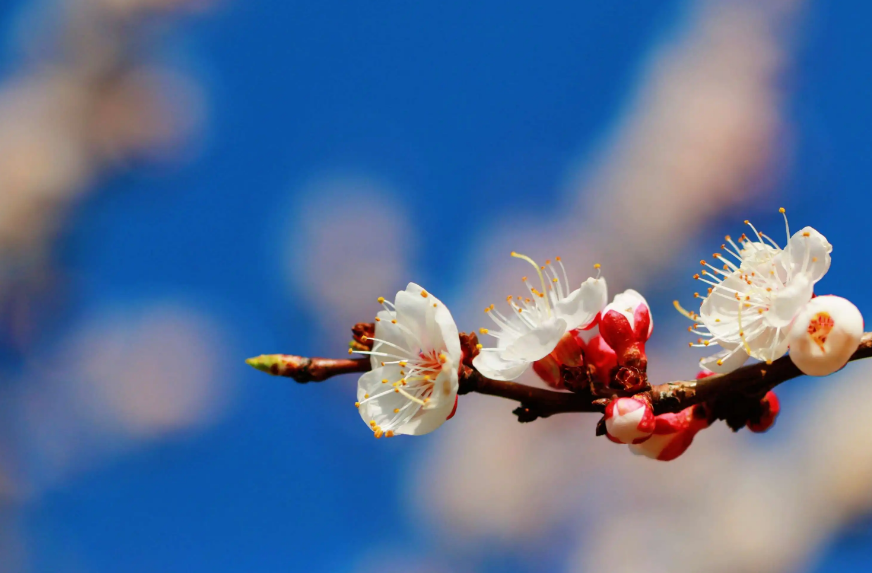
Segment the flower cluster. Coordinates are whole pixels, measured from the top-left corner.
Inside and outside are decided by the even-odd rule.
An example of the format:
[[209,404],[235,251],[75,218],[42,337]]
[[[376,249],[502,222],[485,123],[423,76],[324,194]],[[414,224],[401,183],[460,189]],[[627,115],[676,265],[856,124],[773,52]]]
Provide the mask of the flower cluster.
[[[560,256],[540,266],[528,256],[512,252],[511,256],[530,264],[536,273],[531,280],[523,276],[524,295],[507,297],[504,313],[493,304],[484,309],[493,324],[478,331],[495,340],[489,345],[478,344],[476,335],[461,335],[448,308],[438,299],[413,282],[391,302],[379,297],[382,307],[373,324],[356,325],[350,351],[369,355],[371,370],[359,378],[357,409],[376,437],[427,434],[454,416],[461,382],[475,376],[495,384],[511,382],[531,370],[547,385],[557,390],[582,394],[605,411],[598,430],[614,442],[628,445],[632,453],[663,461],[675,459],[687,450],[697,433],[722,418],[734,429],[745,427],[756,433],[771,428],[781,408],[773,391],[755,395],[737,394],[726,401],[711,400],[678,411],[656,415],[652,400],[664,400],[648,390],[646,344],[653,331],[652,313],[643,295],[631,289],[617,294],[609,303],[607,286],[598,263],[595,274],[573,289]],[[815,296],[814,289],[830,268],[832,247],[823,235],[809,226],[791,236],[786,216],[787,242],[784,248],[746,221],[753,234],[727,239],[711,262],[701,261],[702,271],[693,277],[707,285],[698,313],[683,310],[676,300],[675,307],[695,323],[688,329],[698,337],[691,347],[719,347],[719,351],[700,360],[700,378],[725,374],[742,366],[749,358],[770,363],[788,352],[795,366],[806,375],[825,376],[843,367],[859,346],[865,325],[857,307],[837,296]]]
[[717,373],[729,372],[743,365],[749,357],[769,363],[788,352],[793,362],[805,374],[823,376],[842,368],[859,345],[863,330],[863,319],[858,309],[848,301],[836,296],[815,297],[814,288],[827,272],[831,263],[832,246],[821,233],[807,226],[791,236],[785,211],[782,207],[788,243],[784,249],[746,220],[754,238],[742,233],[736,242],[728,235],[719,253],[711,255],[721,268],[702,260],[703,270],[693,278],[708,285],[706,294],[694,293],[702,300],[698,314],[685,311],[676,303],[676,308],[695,323],[688,330],[699,337],[692,347],[720,346],[721,351],[700,360],[701,366]]
[[548,260],[541,266],[527,256],[512,252],[512,256],[528,262],[537,272],[541,290],[530,284],[526,276],[521,279],[527,291],[527,296],[507,296],[508,315],[504,315],[492,304],[484,310],[497,328],[482,328],[479,333],[496,338],[496,346],[482,349],[472,362],[475,368],[485,376],[498,380],[514,380],[530,368],[548,385],[557,389],[579,390],[566,387],[565,369],[580,369],[602,386],[609,385],[619,367],[633,367],[624,383],[626,387],[639,386],[644,378],[647,362],[644,348],[653,328],[648,304],[638,292],[631,290],[618,294],[609,304],[606,280],[602,278],[599,264],[594,265],[597,275],[587,279],[577,289],[570,291],[566,271],[560,256],[555,258],[556,265]]

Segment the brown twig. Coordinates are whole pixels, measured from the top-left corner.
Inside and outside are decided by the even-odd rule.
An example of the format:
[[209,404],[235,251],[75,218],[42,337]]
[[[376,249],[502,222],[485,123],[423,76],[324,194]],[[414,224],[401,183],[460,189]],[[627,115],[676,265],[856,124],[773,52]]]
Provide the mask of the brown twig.
[[263,355],[245,360],[248,364],[257,369],[273,375],[293,378],[297,383],[321,382],[338,375],[344,374],[365,372],[370,370],[370,359],[347,359],[311,358],[294,355],[275,354],[277,355]]
[[[693,405],[705,403],[709,405],[713,418],[728,419],[732,405],[750,400],[758,400],[768,391],[784,382],[802,375],[787,355],[769,364],[759,363],[746,366],[727,374],[712,376],[698,380],[680,381],[657,385],[634,395],[649,398],[656,414],[681,411]],[[460,374],[460,394],[477,393],[506,398],[521,403],[514,412],[522,423],[560,413],[575,412],[602,412],[607,400],[586,390],[579,392],[560,392],[538,388],[514,382],[492,380],[483,376],[473,368],[463,365]],[[340,359],[308,358],[292,355],[265,355],[246,361],[254,367],[274,375],[289,377],[301,383],[323,381],[335,375],[364,372],[370,369],[370,361],[366,359]],[[872,333],[866,333],[850,361],[872,357]]]

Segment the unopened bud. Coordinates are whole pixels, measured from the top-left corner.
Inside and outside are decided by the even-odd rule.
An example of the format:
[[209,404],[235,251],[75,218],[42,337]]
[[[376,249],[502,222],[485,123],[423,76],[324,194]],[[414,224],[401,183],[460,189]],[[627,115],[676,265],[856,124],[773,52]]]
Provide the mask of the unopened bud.
[[864,328],[863,318],[856,306],[844,298],[829,295],[816,297],[807,303],[796,316],[788,334],[789,354],[792,361],[804,374],[815,376],[825,376],[842,368],[859,346]]
[[756,433],[761,433],[766,431],[773,426],[777,417],[780,412],[780,403],[774,391],[769,391],[760,401],[761,412],[759,420],[756,422],[748,420],[747,425],[748,429]]
[[688,449],[692,442],[695,435],[702,429],[708,426],[707,418],[699,416],[698,407],[690,407],[678,413],[669,413],[656,416],[654,431],[650,438],[639,444],[629,446],[632,453],[663,461],[670,461],[678,457]]
[[649,338],[653,328],[649,307],[644,298],[637,292],[633,290],[628,290],[617,295],[612,302],[603,309],[600,325],[600,334],[608,345],[615,350],[618,364],[635,367],[641,370],[646,369],[647,363],[644,346]]
[[609,403],[605,411],[605,426],[608,438],[613,442],[625,444],[638,444],[643,442],[651,436],[655,428],[655,419],[651,405],[644,401],[634,398],[618,398]]

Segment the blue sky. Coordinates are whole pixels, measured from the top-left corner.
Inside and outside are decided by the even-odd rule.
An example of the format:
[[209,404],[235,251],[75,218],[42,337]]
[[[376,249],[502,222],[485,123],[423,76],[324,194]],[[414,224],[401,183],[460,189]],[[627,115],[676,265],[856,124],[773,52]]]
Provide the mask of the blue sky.
[[[228,415],[207,431],[187,433],[114,459],[109,465],[77,476],[34,501],[14,508],[34,571],[133,572],[350,571],[373,550],[382,534],[426,556],[430,529],[409,512],[403,492],[383,478],[414,464],[416,441],[377,443],[320,388],[302,388],[247,370],[241,359],[270,350],[319,354],[331,352],[306,334],[309,310],[289,296],[280,261],[284,254],[280,206],[292,204],[306,180],[323,171],[346,170],[377,175],[403,194],[398,199],[427,220],[446,221],[449,232],[422,234],[420,252],[443,252],[442,263],[416,262],[434,292],[451,292],[464,271],[467,238],[489,218],[557,199],[567,163],[600,143],[622,117],[652,47],[681,24],[686,3],[670,0],[623,2],[457,2],[261,2],[228,0],[219,11],[180,22],[168,35],[162,58],[189,71],[204,85],[210,119],[195,159],[172,169],[140,164],[102,183],[100,191],[77,206],[57,248],[61,264],[76,280],[66,311],[43,331],[47,345],[84,311],[106,304],[178,296],[210,309],[229,332],[236,359],[226,374],[236,380],[236,395]],[[868,216],[872,142],[872,36],[867,32],[872,5],[860,2],[812,2],[798,27],[796,64],[786,81],[794,160],[778,192],[797,221],[815,221],[837,248],[844,268],[826,286],[870,309],[872,272],[860,243]],[[868,524],[863,523],[837,539],[812,571],[841,571],[869,561]],[[486,552],[467,568],[485,571],[535,571],[542,563]],[[0,31],[11,28],[22,1],[0,2]],[[719,236],[726,221],[718,221],[711,236]],[[353,379],[341,391],[353,395]]]

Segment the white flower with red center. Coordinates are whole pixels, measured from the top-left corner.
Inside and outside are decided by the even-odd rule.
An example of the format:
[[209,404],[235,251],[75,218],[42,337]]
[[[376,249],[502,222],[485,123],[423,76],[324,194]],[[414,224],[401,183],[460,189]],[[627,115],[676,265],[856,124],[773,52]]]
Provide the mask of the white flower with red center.
[[473,361],[475,368],[483,375],[496,380],[515,380],[532,364],[544,358],[554,351],[563,337],[572,330],[587,327],[596,320],[607,301],[607,289],[605,280],[598,275],[588,279],[576,290],[570,292],[569,284],[562,261],[557,256],[556,261],[560,274],[550,260],[543,266],[538,266],[531,258],[513,252],[512,256],[527,261],[535,267],[541,283],[541,291],[522,278],[530,296],[506,298],[510,308],[509,316],[502,315],[493,305],[484,310],[496,325],[495,329],[481,328],[481,334],[489,334],[497,339],[497,346],[493,348],[483,348]]
[[421,435],[435,430],[451,417],[455,408],[458,389],[458,371],[462,358],[458,329],[447,307],[435,297],[416,284],[410,282],[405,291],[399,291],[393,304],[383,298],[378,301],[385,307],[376,317],[372,351],[356,351],[370,355],[373,369],[362,376],[358,384],[358,401],[356,405],[362,418],[370,427],[376,437],[389,437],[400,434]]
[[703,270],[693,278],[711,285],[703,299],[699,314],[689,313],[675,303],[680,312],[696,323],[688,330],[699,336],[696,344],[690,343],[692,347],[721,346],[721,351],[700,361],[702,366],[718,373],[729,372],[741,366],[749,356],[759,360],[770,362],[783,355],[788,347],[787,332],[794,319],[806,303],[812,299],[814,286],[825,274],[830,267],[832,247],[824,236],[809,226],[790,237],[785,214],[788,242],[783,250],[768,236],[759,232],[747,220],[756,241],[743,234],[737,245],[728,235],[721,249],[734,260],[718,253],[712,256],[724,265],[720,269],[702,260]]
[[634,398],[617,398],[609,403],[605,411],[605,424],[607,436],[612,442],[627,444],[637,444],[645,441],[652,435],[655,429],[655,418],[652,408],[647,402]]
[[825,376],[843,368],[858,347],[864,333],[864,322],[860,311],[848,300],[835,296],[818,296],[805,305],[794,320],[787,337],[790,349],[789,355],[794,364],[806,375]]

